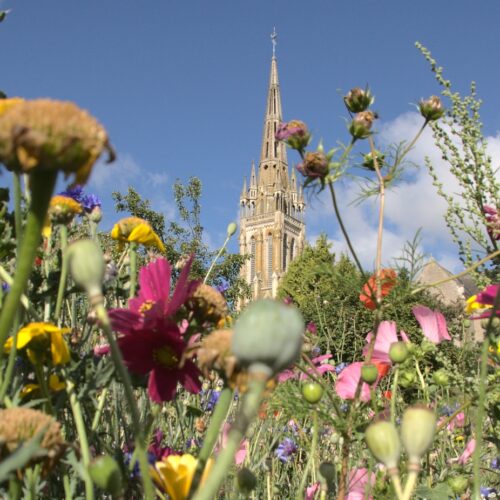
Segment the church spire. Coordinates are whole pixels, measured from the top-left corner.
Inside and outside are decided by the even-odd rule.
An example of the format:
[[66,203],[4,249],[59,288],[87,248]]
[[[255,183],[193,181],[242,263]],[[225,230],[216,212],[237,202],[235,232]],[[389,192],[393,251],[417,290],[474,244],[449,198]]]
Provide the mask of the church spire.
[[271,60],[271,66],[267,99],[264,123],[264,127],[259,169],[259,186],[268,192],[276,182],[277,175],[277,171],[280,171],[284,187],[288,187],[288,172],[286,151],[284,143],[276,140],[275,137],[276,131],[282,120],[281,98],[278,75],[277,60],[275,55],[276,39],[276,33],[274,30],[271,36],[273,44],[273,56]]

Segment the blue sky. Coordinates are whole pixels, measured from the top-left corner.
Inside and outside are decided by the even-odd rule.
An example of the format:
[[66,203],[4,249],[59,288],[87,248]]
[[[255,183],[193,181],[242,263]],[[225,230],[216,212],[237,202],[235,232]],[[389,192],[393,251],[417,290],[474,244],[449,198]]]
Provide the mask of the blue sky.
[[[430,49],[458,90],[465,91],[474,79],[485,102],[482,113],[485,134],[491,138],[493,156],[500,159],[498,127],[500,55],[499,2],[443,1],[418,1],[278,0],[150,0],[142,2],[126,0],[0,0],[0,8],[13,10],[0,27],[1,66],[0,87],[9,95],[71,99],[94,114],[106,127],[120,158],[114,167],[97,166],[88,188],[107,200],[113,190],[125,191],[129,183],[152,202],[154,207],[175,218],[170,185],[177,178],[200,177],[203,184],[203,221],[211,246],[222,243],[227,223],[235,219],[244,175],[248,175],[252,159],[258,160],[271,54],[270,33],[275,25],[278,33],[277,53],[284,119],[299,118],[307,122],[314,133],[314,145],[321,136],[328,147],[347,137],[341,96],[353,86],[369,84],[376,96],[376,108],[380,115],[378,141],[401,140],[417,126],[412,110],[419,99],[439,91],[424,59],[413,45],[417,39]],[[386,261],[419,226],[424,225],[424,249],[450,267],[458,268],[454,252],[437,215],[442,208],[438,201],[430,203],[430,188],[423,169],[389,198]],[[353,207],[347,204],[355,197],[355,186],[350,180],[339,186],[343,210],[366,265],[372,265],[374,252],[372,207]],[[325,231],[339,249],[344,248],[327,199],[321,197],[308,205],[308,238]],[[431,139],[425,138],[411,158],[421,164],[424,153],[433,156]],[[115,218],[108,200],[104,227],[109,226]],[[293,152],[289,152],[289,166],[298,161]],[[8,181],[3,175],[0,184]]]

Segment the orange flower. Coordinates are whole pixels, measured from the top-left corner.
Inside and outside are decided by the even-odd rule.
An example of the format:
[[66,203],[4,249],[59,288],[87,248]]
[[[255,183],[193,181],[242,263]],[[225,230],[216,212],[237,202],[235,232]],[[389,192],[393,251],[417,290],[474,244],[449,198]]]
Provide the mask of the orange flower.
[[[371,310],[376,310],[376,298],[377,292],[376,275],[372,275],[364,286],[359,297],[361,302],[365,305],[365,307]],[[397,283],[397,273],[392,269],[382,269],[380,272],[381,294],[382,297],[387,296]]]

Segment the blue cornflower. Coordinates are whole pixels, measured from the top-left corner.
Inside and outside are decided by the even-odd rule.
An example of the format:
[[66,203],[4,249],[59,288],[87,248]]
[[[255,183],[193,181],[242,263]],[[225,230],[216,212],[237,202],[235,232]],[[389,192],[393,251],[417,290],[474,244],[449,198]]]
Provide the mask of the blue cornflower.
[[207,399],[207,401],[205,405],[205,411],[211,412],[214,408],[218,401],[220,396],[220,391],[211,391],[210,395]]
[[82,186],[78,185],[75,186],[71,188],[68,188],[64,191],[58,193],[58,195],[65,196],[73,199],[79,203],[81,204],[82,203],[82,199],[84,195]]
[[341,371],[348,366],[348,363],[339,363],[339,364],[335,366],[335,371],[337,375],[340,374]]
[[224,280],[222,283],[215,286],[215,289],[221,293],[222,293],[226,292],[229,288],[229,282],[228,282]]
[[3,282],[2,283],[2,292],[4,292],[4,293],[9,291],[10,289],[9,285],[7,283]]
[[96,195],[92,194],[88,194],[83,196],[80,202],[83,208],[86,213],[91,213],[94,208],[99,207],[99,209],[102,205],[101,201]]
[[496,488],[490,487],[482,487],[480,488],[481,498],[488,499],[493,498],[497,498],[498,491]]
[[494,470],[500,470],[500,457],[496,457],[491,461],[490,468]]
[[284,463],[288,462],[291,456],[296,452],[298,448],[293,440],[289,438],[285,438],[278,446],[275,451],[275,454],[280,461]]
[[460,405],[457,403],[453,404],[455,405],[446,405],[442,407],[441,406],[440,413],[441,415],[446,416],[450,416],[454,413],[456,412]]
[[316,346],[312,349],[311,353],[311,357],[316,357],[320,355],[321,354],[321,350],[320,347]]

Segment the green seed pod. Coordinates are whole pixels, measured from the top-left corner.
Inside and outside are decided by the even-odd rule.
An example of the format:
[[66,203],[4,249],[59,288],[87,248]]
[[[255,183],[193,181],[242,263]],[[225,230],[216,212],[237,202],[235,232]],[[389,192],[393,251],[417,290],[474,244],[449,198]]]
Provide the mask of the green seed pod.
[[419,464],[421,458],[430,446],[434,438],[436,427],[436,417],[433,411],[423,406],[416,406],[407,409],[403,414],[401,426],[401,437],[403,445],[408,455],[409,462],[413,464]]
[[265,299],[251,303],[243,312],[235,323],[234,334],[232,340],[232,351],[242,366],[248,366],[250,371],[263,372],[269,377],[287,367],[297,359],[302,345],[304,329],[304,321],[298,309],[270,299]]
[[336,475],[335,471],[335,467],[332,463],[328,462],[323,462],[319,467],[319,471],[322,477],[328,482],[332,481],[334,480]]
[[67,254],[69,269],[75,283],[86,291],[89,297],[98,296],[102,294],[102,286],[105,270],[105,264],[102,252],[98,245],[93,240],[87,239],[82,239],[70,245],[67,250]]
[[447,386],[449,382],[449,376],[445,369],[439,369],[433,373],[433,379],[436,384],[442,386]]
[[319,402],[323,395],[323,389],[319,383],[315,382],[308,382],[302,385],[302,394],[304,398],[307,402],[311,404],[315,404]]
[[237,481],[239,490],[243,493],[249,493],[254,490],[257,484],[257,480],[255,476],[250,469],[245,467],[237,472]]
[[237,229],[237,224],[233,222],[232,222],[228,225],[227,230],[227,236],[230,237],[234,235],[236,233]]
[[389,357],[393,363],[402,363],[406,360],[409,353],[408,349],[405,342],[396,342],[391,344],[389,352]]
[[372,384],[377,380],[378,376],[378,370],[377,368],[374,364],[370,363],[368,364],[364,364],[361,368],[361,378],[364,382],[368,384]]
[[404,371],[400,373],[399,386],[400,384],[403,388],[407,388],[410,387],[413,383],[415,379],[415,373],[410,371]]
[[401,446],[398,434],[394,424],[386,421],[378,421],[367,428],[365,432],[365,439],[368,446],[374,457],[385,465],[389,469],[394,469],[398,467]]
[[122,488],[122,476],[120,468],[114,459],[108,455],[104,455],[95,459],[89,466],[89,472],[92,480],[98,487],[111,494],[113,498],[120,496]]
[[468,486],[469,480],[466,476],[460,475],[462,476],[457,476],[449,478],[447,481],[448,484],[452,490],[456,495],[460,495],[465,492]]

